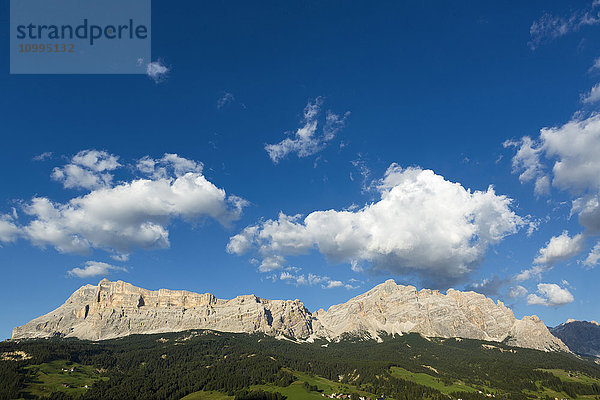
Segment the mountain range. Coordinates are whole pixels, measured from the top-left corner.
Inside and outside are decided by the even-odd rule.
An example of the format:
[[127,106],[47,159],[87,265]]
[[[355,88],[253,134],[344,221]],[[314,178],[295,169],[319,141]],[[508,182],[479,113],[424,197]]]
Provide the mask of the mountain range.
[[219,299],[210,293],[200,294],[187,291],[162,289],[155,291],[147,290],[122,281],[113,282],[104,279],[97,285],[86,285],[77,290],[57,309],[13,329],[12,339],[59,337],[73,337],[89,340],[101,340],[131,335],[182,331],[192,329],[208,329],[225,332],[251,333],[258,332],[299,341],[313,341],[317,338],[336,341],[348,334],[379,340],[381,334],[401,334],[415,332],[427,337],[453,337],[502,342],[514,346],[549,351],[570,351],[562,341],[553,335],[537,316],[529,316],[519,319],[500,300],[496,303],[482,294],[470,291],[464,292],[450,289],[444,294],[436,290],[423,289],[419,291],[413,286],[398,285],[391,279],[344,303],[311,313],[300,300],[270,300],[251,295],[242,295],[229,300]]

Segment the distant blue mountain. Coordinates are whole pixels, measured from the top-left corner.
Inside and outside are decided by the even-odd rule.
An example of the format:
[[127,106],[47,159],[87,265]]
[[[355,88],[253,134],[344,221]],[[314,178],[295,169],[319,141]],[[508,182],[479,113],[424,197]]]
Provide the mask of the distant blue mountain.
[[571,351],[580,355],[600,357],[600,325],[595,321],[590,322],[586,321],[568,320],[568,321],[558,326],[549,329],[552,334],[560,339],[568,346]]

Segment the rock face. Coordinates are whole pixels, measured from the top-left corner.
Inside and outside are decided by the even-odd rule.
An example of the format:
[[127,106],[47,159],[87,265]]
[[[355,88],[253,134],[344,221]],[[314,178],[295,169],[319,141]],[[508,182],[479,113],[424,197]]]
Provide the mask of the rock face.
[[600,358],[600,325],[595,321],[580,321],[569,319],[565,323],[553,328],[549,328],[551,333],[562,340],[569,348],[572,352],[585,356],[592,356]]
[[425,289],[418,291],[414,287],[397,285],[392,279],[345,303],[311,314],[300,301],[268,300],[251,295],[239,296],[231,300],[219,300],[211,294],[198,294],[186,291],[174,291],[163,289],[156,291],[145,290],[121,281],[113,282],[103,280],[96,286],[88,285],[79,289],[59,308],[24,325],[13,329],[13,339],[61,336],[92,340],[106,339],[141,333],[145,334],[196,329],[210,329],[227,332],[260,332],[274,336],[284,335],[298,339],[324,338],[332,341],[344,334],[366,334],[377,340],[381,333],[398,334],[413,332],[432,337],[457,337],[506,342],[511,345],[548,351],[555,350],[569,351],[562,341],[551,334],[543,323],[535,316],[517,320],[510,309],[476,292],[462,292],[451,289],[445,295],[437,291]]
[[446,295],[434,290],[424,289],[418,292],[415,287],[398,285],[391,279],[354,298],[343,304],[332,306],[326,311],[320,310],[315,314],[316,320],[313,324],[317,335],[331,338],[337,337],[346,332],[367,332],[372,338],[379,338],[378,332],[382,331],[392,334],[401,334],[407,332],[416,332],[428,337],[457,337],[495,341],[504,341],[513,346],[532,348],[546,351],[555,350],[569,351],[567,347],[559,340],[552,336],[544,324],[535,316],[516,319],[512,311],[501,302],[495,303],[484,295],[473,292],[461,292],[449,288]]
[[310,313],[299,300],[290,301],[262,299],[252,295],[239,296],[231,300],[219,300],[211,294],[198,294],[186,291],[174,291],[163,289],[156,291],[146,290],[121,281],[113,282],[102,280],[97,286],[87,285],[79,289],[59,308],[24,325],[13,329],[13,339],[60,336],[92,340],[109,339],[139,333],[154,333],[178,331],[203,328],[229,332],[261,332],[271,335],[285,335],[293,337],[308,337],[312,331]]

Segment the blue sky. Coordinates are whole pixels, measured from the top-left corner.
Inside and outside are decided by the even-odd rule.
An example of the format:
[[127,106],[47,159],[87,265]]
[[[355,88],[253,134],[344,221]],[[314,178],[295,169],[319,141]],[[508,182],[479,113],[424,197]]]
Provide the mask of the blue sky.
[[[10,337],[11,329],[58,306],[78,287],[104,278],[124,280],[148,289],[169,288],[212,293],[223,299],[250,292],[265,298],[300,298],[312,312],[346,300],[389,278],[419,287],[475,289],[511,305],[518,316],[537,314],[550,326],[571,318],[597,320],[600,240],[600,123],[598,115],[600,70],[600,6],[582,2],[533,1],[511,6],[488,2],[464,5],[441,2],[336,2],[262,3],[260,7],[244,2],[185,3],[175,7],[157,0],[152,3],[152,75],[9,75],[8,28],[3,31],[0,107],[1,132],[0,255],[4,286],[0,296],[0,336]],[[8,16],[8,4],[3,2],[1,15]]]

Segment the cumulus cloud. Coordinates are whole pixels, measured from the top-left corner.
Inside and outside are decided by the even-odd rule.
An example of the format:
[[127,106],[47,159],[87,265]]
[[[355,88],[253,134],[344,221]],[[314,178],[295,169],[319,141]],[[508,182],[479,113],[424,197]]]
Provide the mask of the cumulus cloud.
[[589,190],[597,192],[600,187],[600,157],[596,156],[600,153],[600,114],[595,114],[586,119],[580,120],[573,120],[560,127],[547,128],[541,129],[538,149],[543,152],[546,158],[554,161],[552,167],[552,185],[558,189],[578,192]]
[[538,192],[537,185],[537,180],[544,179],[544,183],[540,186],[546,188],[550,185],[555,188],[570,193],[573,197],[571,212],[578,216],[580,224],[585,228],[584,234],[591,235],[600,233],[600,156],[600,114],[593,114],[585,118],[575,118],[561,126],[541,129],[539,139],[533,140],[527,136],[517,141],[506,142],[504,146],[513,146],[517,148],[517,152],[513,158],[513,165],[515,173],[520,173],[520,181],[525,182],[536,179],[536,193]]
[[529,45],[532,50],[536,48],[541,44],[566,35],[570,33],[579,31],[582,27],[596,25],[600,24],[600,18],[597,12],[591,11],[577,11],[566,17],[562,17],[554,16],[548,13],[545,14],[532,24],[530,28],[530,38]]
[[326,112],[324,124],[319,133],[319,119],[323,102],[323,97],[318,97],[313,101],[309,101],[304,110],[302,122],[302,126],[296,130],[293,136],[286,138],[278,143],[265,145],[265,149],[273,162],[277,163],[291,153],[296,153],[298,157],[306,157],[315,154],[323,149],[327,143],[331,141],[344,126],[346,118],[351,113],[347,112],[343,115],[334,114],[330,111]]
[[567,288],[561,288],[558,284],[541,283],[537,285],[537,294],[531,294],[527,296],[527,303],[531,305],[542,305],[552,307],[562,306],[570,303],[574,301],[574,297]]
[[104,151],[90,150],[85,150],[77,153],[72,159],[72,163],[83,166],[93,171],[100,172],[113,170],[120,166],[118,162],[119,157],[108,153]]
[[585,244],[585,237],[581,234],[570,237],[567,231],[564,231],[561,235],[552,237],[545,247],[540,248],[538,256],[534,260],[535,263],[551,266],[559,262],[570,258],[582,252]]
[[172,175],[179,177],[189,172],[196,173],[201,173],[203,170],[203,163],[187,159],[176,154],[166,153],[161,159],[154,159],[148,156],[143,157],[137,161],[136,166],[139,171],[148,176],[155,178],[166,178]]
[[[46,197],[34,197],[31,201],[23,203],[23,210],[28,220],[18,226],[12,220],[3,219],[0,226],[3,238],[13,239],[16,227],[23,236],[40,247],[52,246],[61,252],[87,253],[94,248],[110,251],[118,259],[125,259],[130,252],[136,249],[156,249],[169,247],[169,224],[175,219],[193,221],[202,218],[211,218],[226,226],[240,217],[243,208],[247,205],[247,201],[234,195],[227,195],[225,190],[214,185],[202,173],[202,164],[173,154],[166,154],[158,160],[146,156],[137,162],[138,169],[146,176],[110,186],[110,181],[82,196],[76,197],[64,203],[53,201]],[[117,157],[101,152],[88,151],[78,153],[70,162],[97,174],[118,167]]]
[[52,173],[51,178],[62,183],[65,188],[69,188],[92,189],[111,186],[113,176],[110,172],[121,166],[118,161],[119,157],[108,153],[104,151],[90,150],[84,150],[79,152],[71,158],[70,163],[64,166],[54,168]]
[[598,264],[600,260],[600,241],[596,243],[596,244],[591,250],[590,252],[583,262],[583,265],[592,268],[598,265]]
[[115,266],[107,263],[95,261],[87,261],[82,268],[78,267],[72,269],[68,271],[68,275],[81,278],[86,278],[109,275],[112,271],[120,271],[127,272],[127,269],[124,267]]
[[[158,61],[151,62],[146,65],[146,75],[155,82],[158,83],[164,81],[171,69],[164,65],[162,61],[158,59]],[[143,59],[142,62],[143,64]]]
[[531,279],[541,279],[543,273],[553,268],[556,263],[564,261],[577,255],[583,251],[585,246],[585,235],[579,233],[571,238],[566,230],[561,235],[552,237],[538,252],[538,254],[534,259],[534,266],[528,269],[523,270],[515,276],[515,280],[520,282]]
[[56,203],[44,197],[37,197],[25,206],[25,212],[34,218],[24,229],[27,235],[32,242],[41,246],[52,245],[62,252],[85,252],[91,248],[100,248],[114,250],[119,253],[127,253],[137,248],[153,249],[169,247],[168,226],[172,219],[179,218],[190,220],[205,216],[214,218],[224,224],[239,218],[241,211],[241,204],[229,200],[224,190],[217,187],[206,179],[202,174],[190,172],[177,178],[139,179],[118,185],[112,188],[98,189],[84,196],[75,198],[65,203]]
[[600,99],[600,84],[595,84],[589,92],[584,95],[583,95],[581,99],[583,103],[589,104],[598,102]]
[[20,229],[15,225],[14,221],[14,217],[10,215],[0,215],[0,242],[7,243],[14,242],[18,237],[20,233]]
[[377,186],[381,199],[358,210],[332,210],[312,212],[303,219],[299,215],[291,216],[281,213],[275,221],[270,219],[248,227],[230,239],[227,249],[230,253],[241,254],[254,250],[262,260],[259,269],[264,272],[284,267],[286,256],[305,254],[316,248],[331,262],[359,265],[364,262],[372,269],[401,274],[419,275],[427,284],[442,287],[465,280],[468,274],[479,265],[489,246],[499,242],[506,236],[514,233],[525,224],[523,220],[511,210],[511,198],[496,194],[492,186],[485,191],[469,191],[459,184],[449,181],[431,171],[418,168],[404,168],[392,163]]

